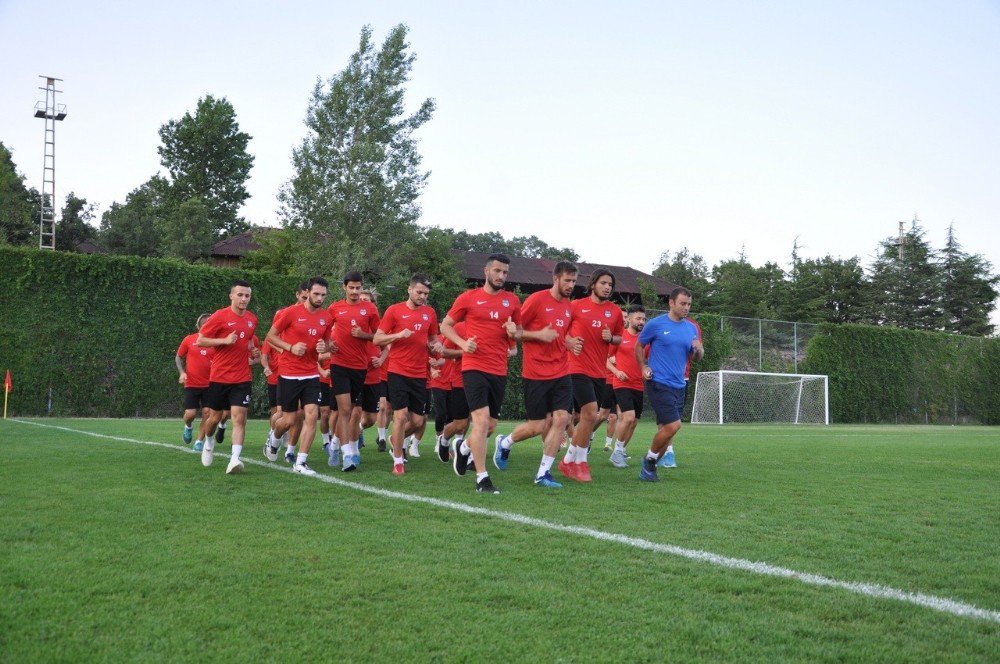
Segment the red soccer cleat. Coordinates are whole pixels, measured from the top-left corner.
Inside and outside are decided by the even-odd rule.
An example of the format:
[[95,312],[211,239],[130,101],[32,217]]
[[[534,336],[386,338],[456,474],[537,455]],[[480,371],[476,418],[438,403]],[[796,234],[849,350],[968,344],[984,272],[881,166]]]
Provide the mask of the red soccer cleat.
[[394,464],[392,472],[393,475],[405,475],[405,468],[404,464]]
[[576,467],[574,479],[581,482],[591,482],[592,480],[589,464],[588,462],[579,462],[572,464]]
[[560,472],[568,478],[575,480],[579,479],[576,477],[577,464],[568,462],[564,458],[558,465],[557,467]]

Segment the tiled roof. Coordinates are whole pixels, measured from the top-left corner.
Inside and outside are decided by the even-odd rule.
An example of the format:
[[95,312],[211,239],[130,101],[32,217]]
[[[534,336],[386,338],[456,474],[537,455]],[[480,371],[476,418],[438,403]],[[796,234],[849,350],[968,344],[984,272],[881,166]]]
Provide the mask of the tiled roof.
[[261,245],[254,241],[254,235],[259,230],[251,230],[227,238],[216,243],[212,249],[212,256],[241,257],[254,250],[260,249]]

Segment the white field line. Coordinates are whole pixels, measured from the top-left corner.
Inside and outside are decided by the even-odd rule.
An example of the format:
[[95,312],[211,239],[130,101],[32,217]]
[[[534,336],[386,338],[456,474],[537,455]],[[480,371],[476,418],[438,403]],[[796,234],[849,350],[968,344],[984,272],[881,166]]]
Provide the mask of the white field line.
[[[312,479],[386,498],[422,504],[501,520],[513,523],[620,544],[631,547],[680,557],[720,567],[793,580],[809,585],[835,588],[874,598],[894,600],[916,605],[960,617],[980,619],[1000,624],[1000,611],[984,609],[959,601],[918,593],[913,593],[874,583],[849,582],[760,562],[726,556],[578,526],[570,526],[514,513],[488,509],[451,501],[388,490],[317,473]],[[173,444],[141,440],[95,433],[31,421],[12,419],[10,421],[100,438],[163,448],[189,453],[197,453],[188,448]],[[292,473],[291,467],[244,457],[242,462],[282,472]]]

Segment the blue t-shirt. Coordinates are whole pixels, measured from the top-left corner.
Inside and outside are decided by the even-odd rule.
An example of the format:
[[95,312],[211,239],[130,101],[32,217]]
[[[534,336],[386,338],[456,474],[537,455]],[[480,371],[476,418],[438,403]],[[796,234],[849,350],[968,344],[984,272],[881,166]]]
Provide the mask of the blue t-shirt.
[[689,354],[692,349],[692,342],[698,338],[697,327],[686,318],[679,322],[675,322],[666,314],[653,319],[645,325],[639,336],[638,344],[650,346],[648,363],[652,370],[652,380],[676,388],[684,388],[686,383],[684,375]]

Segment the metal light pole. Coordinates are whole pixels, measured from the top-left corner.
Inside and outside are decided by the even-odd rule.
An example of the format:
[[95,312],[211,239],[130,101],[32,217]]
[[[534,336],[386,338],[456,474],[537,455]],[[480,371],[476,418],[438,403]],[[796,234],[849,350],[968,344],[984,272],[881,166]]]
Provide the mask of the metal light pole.
[[41,210],[39,224],[39,248],[55,250],[55,122],[63,120],[66,116],[66,105],[56,104],[56,93],[61,92],[56,89],[56,82],[63,80],[48,76],[39,75],[46,80],[46,86],[40,89],[46,92],[45,102],[36,102],[34,116],[45,120],[43,176],[43,183],[41,193]]

